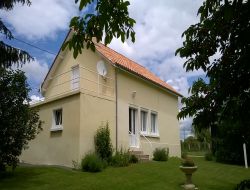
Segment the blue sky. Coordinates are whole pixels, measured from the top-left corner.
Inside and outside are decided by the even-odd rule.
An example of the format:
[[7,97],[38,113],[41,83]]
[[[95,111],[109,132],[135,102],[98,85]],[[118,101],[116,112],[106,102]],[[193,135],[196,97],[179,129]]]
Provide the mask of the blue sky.
[[[204,75],[203,71],[198,71],[186,73],[183,67],[184,60],[174,55],[176,49],[182,45],[183,40],[181,37],[182,32],[190,25],[198,22],[197,11],[202,4],[202,0],[177,0],[173,1],[159,0],[153,2],[149,0],[130,0],[131,4],[129,8],[130,16],[135,19],[137,23],[134,28],[136,33],[136,41],[133,45],[129,40],[123,43],[118,39],[114,39],[109,46],[114,49],[149,69],[162,79],[168,83],[185,96],[188,96],[188,89],[194,80]],[[68,25],[71,18],[79,14],[78,7],[74,4],[74,0],[32,0],[32,5],[29,7],[17,4],[13,10],[8,12],[1,10],[0,17],[8,26],[13,33],[15,37],[38,47],[53,53],[50,54],[14,40],[7,43],[27,51],[36,59],[32,62],[24,65],[21,69],[25,71],[28,77],[28,81],[32,89],[30,94],[33,99],[39,99],[38,89],[40,84],[45,76],[69,29]],[[189,130],[192,120],[188,118],[180,123],[181,127],[187,127]],[[4,39],[1,34],[0,39]]]

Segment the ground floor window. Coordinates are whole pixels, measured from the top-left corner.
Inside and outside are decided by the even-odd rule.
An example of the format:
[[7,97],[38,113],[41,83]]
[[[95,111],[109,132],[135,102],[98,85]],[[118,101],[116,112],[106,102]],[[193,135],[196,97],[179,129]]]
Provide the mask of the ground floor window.
[[136,122],[136,112],[137,110],[133,108],[129,108],[129,133],[134,134],[135,134]]
[[158,134],[157,121],[157,113],[151,112],[151,131],[149,131],[153,134]]
[[147,133],[147,124],[148,116],[148,112],[144,110],[141,110],[141,116],[140,114],[141,120],[141,132],[146,133]]
[[53,117],[51,130],[53,131],[58,130],[62,130],[63,120],[63,109],[60,108],[60,109],[53,110]]

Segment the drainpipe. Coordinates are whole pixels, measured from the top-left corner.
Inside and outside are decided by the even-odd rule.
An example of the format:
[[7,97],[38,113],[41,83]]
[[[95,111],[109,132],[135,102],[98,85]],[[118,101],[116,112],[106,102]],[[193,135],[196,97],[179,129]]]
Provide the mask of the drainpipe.
[[116,152],[118,149],[118,91],[117,86],[118,88],[117,82],[118,84],[117,79],[117,74],[118,70],[115,66],[116,70],[115,68],[115,87],[116,91],[115,89],[116,97]]

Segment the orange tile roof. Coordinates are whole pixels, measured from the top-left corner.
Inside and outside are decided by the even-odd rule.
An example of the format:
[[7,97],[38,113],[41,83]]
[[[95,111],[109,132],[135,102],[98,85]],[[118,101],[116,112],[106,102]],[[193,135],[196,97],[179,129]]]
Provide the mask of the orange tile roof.
[[100,43],[96,43],[98,44],[95,44],[96,48],[96,50],[100,53],[110,61],[114,64],[119,67],[120,66],[125,69],[138,75],[158,85],[169,90],[179,96],[183,96],[179,93],[172,87],[162,80],[156,76],[151,72],[144,67],[133,61],[124,56],[108,47]]

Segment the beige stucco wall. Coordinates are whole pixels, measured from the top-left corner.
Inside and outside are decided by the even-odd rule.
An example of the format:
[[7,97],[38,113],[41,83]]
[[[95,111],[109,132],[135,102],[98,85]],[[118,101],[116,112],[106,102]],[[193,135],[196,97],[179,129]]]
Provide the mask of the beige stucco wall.
[[[127,148],[129,148],[129,137],[128,133],[129,121],[129,108],[130,106],[138,109],[137,133],[139,133],[140,127],[140,123],[139,112],[141,108],[147,109],[149,114],[151,110],[152,111],[157,112],[158,118],[158,123],[159,137],[153,137],[147,136],[148,140],[152,142],[152,148],[146,139],[142,135],[140,138],[139,149],[144,151],[144,153],[151,155],[153,150],[157,147],[168,147],[170,152],[170,156],[180,156],[180,149],[179,126],[178,121],[176,117],[178,112],[178,99],[176,95],[173,95],[153,85],[148,82],[133,76],[124,71],[120,70],[117,75],[117,79],[118,93],[117,91],[118,99],[118,141],[120,146]],[[135,97],[131,96],[134,91],[136,91]]]
[[[80,149],[80,156],[84,156],[88,151],[94,151],[94,136],[98,128],[108,122],[110,127],[112,143],[115,147],[115,116],[116,118],[115,109],[115,70],[113,66],[100,55],[96,52],[88,51],[83,51],[83,53],[78,56],[77,60],[79,64],[81,80],[80,85],[81,96],[80,99]],[[104,77],[98,75],[97,68],[97,62],[101,60],[104,61],[107,69],[107,75]]]
[[90,151],[94,151],[94,134],[95,136],[97,130],[101,125],[105,125],[108,121],[111,134],[111,138],[113,146],[115,146],[115,101],[107,99],[101,98],[100,97],[87,94],[81,93],[81,115],[80,120],[81,124],[80,133],[80,155],[83,156],[88,152]]
[[[29,148],[22,153],[20,160],[28,163],[37,164],[62,165],[72,167],[72,160],[77,160],[79,157],[79,143],[80,105],[80,94],[76,92],[76,94],[54,101],[46,103],[46,102],[38,106],[40,119],[44,122],[42,126],[43,130],[38,134],[36,138],[29,143]],[[53,110],[63,108],[63,122],[62,120],[63,130],[61,131],[57,131],[51,132],[53,111]]]

